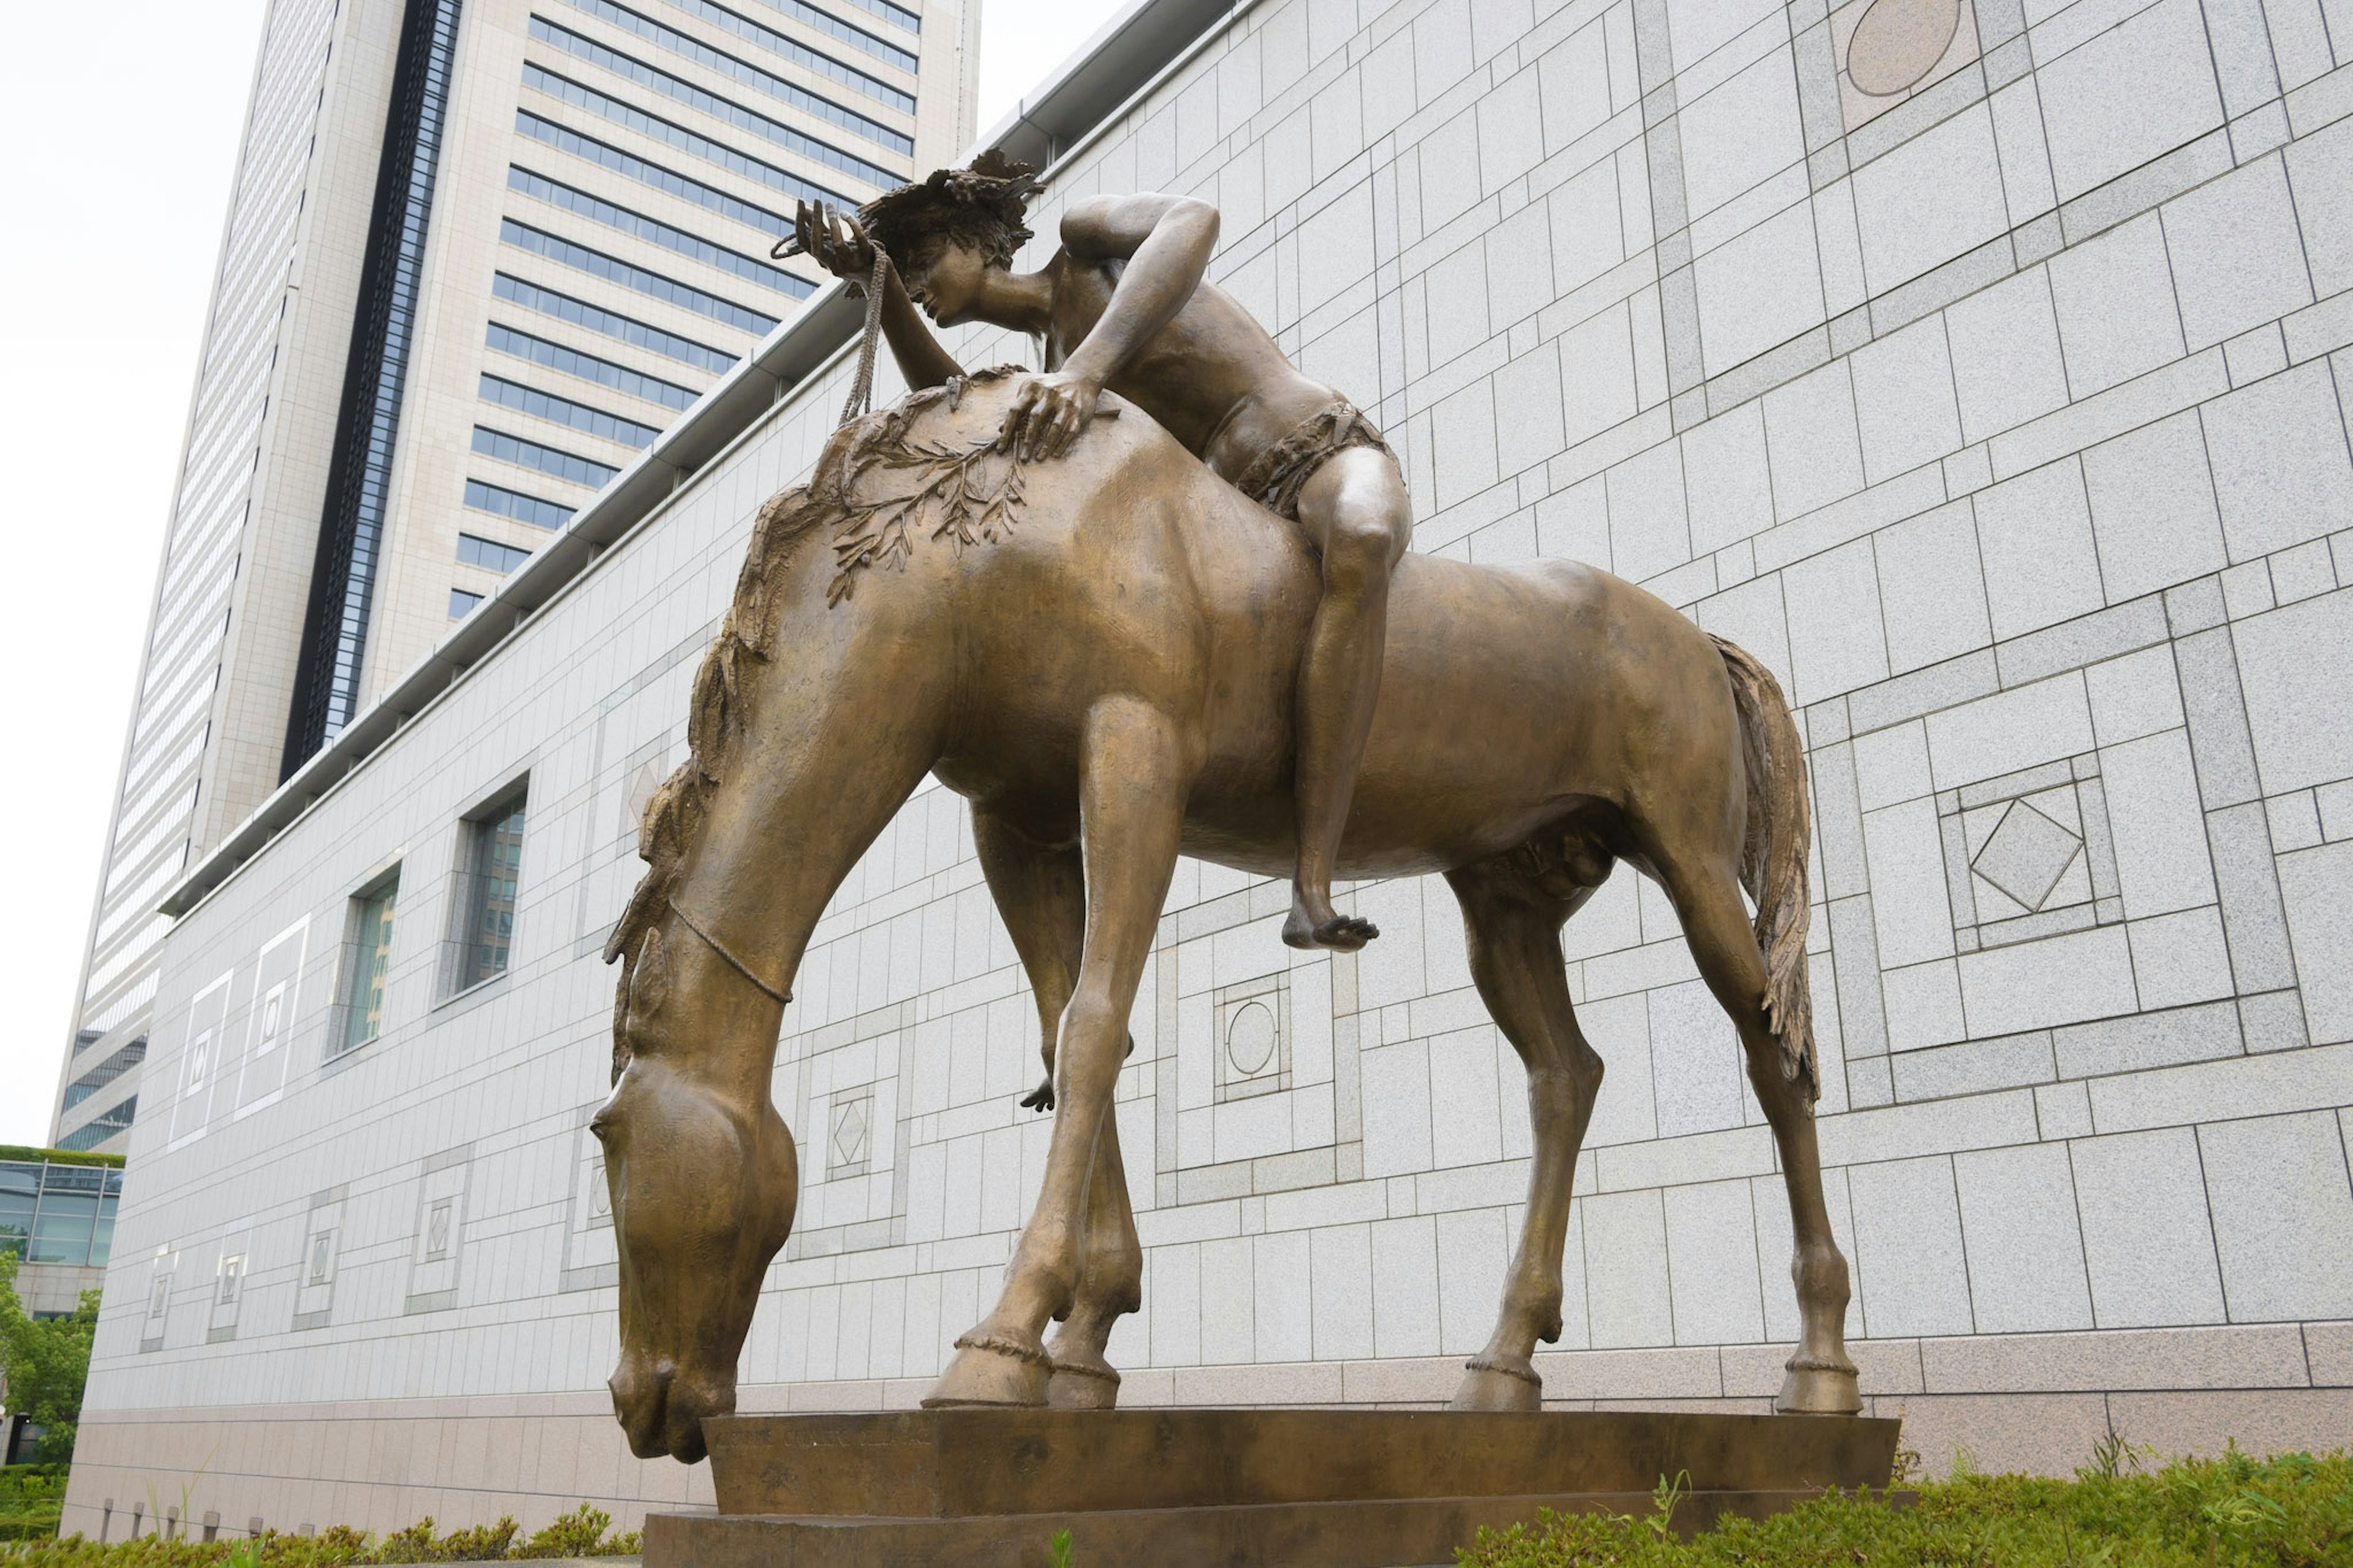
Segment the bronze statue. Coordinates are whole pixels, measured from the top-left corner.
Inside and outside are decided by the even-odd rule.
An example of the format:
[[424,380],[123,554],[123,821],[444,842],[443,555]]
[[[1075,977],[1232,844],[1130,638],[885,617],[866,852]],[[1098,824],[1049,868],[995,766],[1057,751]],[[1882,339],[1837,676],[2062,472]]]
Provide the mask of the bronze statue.
[[800,203],[795,239],[777,248],[803,252],[837,275],[881,290],[878,320],[910,388],[938,386],[963,373],[917,316],[916,304],[945,326],[982,321],[1040,339],[1045,372],[1025,384],[1004,424],[999,445],[1032,459],[1060,456],[1087,427],[1105,389],[1138,405],[1223,479],[1303,530],[1321,566],[1323,590],[1301,658],[1295,715],[1298,851],[1283,940],[1295,948],[1359,949],[1378,932],[1371,923],[1334,910],[1332,874],[1378,689],[1389,577],[1410,536],[1410,502],[1396,459],[1377,431],[1344,396],[1297,372],[1258,321],[1203,277],[1219,231],[1217,209],[1195,198],[1150,194],[1081,200],[1060,222],[1061,247],[1040,271],[1017,275],[1009,262],[1032,232],[1023,225],[1031,172],[990,152],[965,170],[945,170],[870,202],[856,218]]
[[[793,1141],[767,1096],[783,1007],[809,933],[836,887],[928,772],[969,799],[982,870],[1036,993],[1054,1123],[1041,1193],[993,1310],[966,1335],[927,1404],[1109,1407],[1120,1381],[1102,1353],[1116,1317],[1140,1308],[1142,1266],[1110,1102],[1135,991],[1178,854],[1296,880],[1287,940],[1354,947],[1373,931],[1328,910],[1329,877],[1444,873],[1462,907],[1476,987],[1527,1068],[1535,1153],[1526,1215],[1494,1333],[1457,1391],[1461,1409],[1536,1409],[1535,1345],[1560,1334],[1561,1264],[1574,1164],[1603,1069],[1573,1019],[1558,931],[1622,858],[1667,889],[1702,973],[1735,1023],[1780,1154],[1792,1212],[1802,1332],[1778,1406],[1852,1413],[1861,1403],[1842,1335],[1849,1279],[1824,1208],[1812,1111],[1816,1082],[1806,964],[1808,814],[1801,746],[1778,686],[1757,660],[1608,573],[1557,561],[1499,569],[1402,554],[1405,500],[1388,451],[1345,401],[1298,376],[1234,302],[1198,281],[1215,214],[1167,197],[1085,203],[1064,223],[1065,250],[1040,274],[1009,273],[1027,176],[987,161],[869,205],[880,248],[833,213],[803,211],[801,240],[828,268],[867,271],[877,321],[917,392],[836,432],[808,480],[762,507],[730,611],[694,685],[688,760],[647,805],[640,848],[649,866],[606,949],[624,964],[615,1011],[614,1093],[599,1115],[620,1251],[623,1356],[610,1385],[635,1453],[700,1458],[702,1416],[733,1411],[736,1363],[767,1266],[788,1235],[798,1192]],[[913,316],[917,300],[942,320],[999,319],[1044,334],[1050,374],[961,371]]]

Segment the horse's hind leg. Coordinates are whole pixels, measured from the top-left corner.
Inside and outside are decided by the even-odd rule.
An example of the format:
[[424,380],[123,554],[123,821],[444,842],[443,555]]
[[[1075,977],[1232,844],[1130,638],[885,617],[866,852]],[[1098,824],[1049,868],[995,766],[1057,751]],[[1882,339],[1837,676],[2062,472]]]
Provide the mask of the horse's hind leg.
[[1810,1085],[1783,1074],[1781,1048],[1765,1012],[1767,975],[1730,861],[1698,857],[1690,862],[1662,866],[1662,879],[1679,914],[1697,967],[1741,1035],[1748,1077],[1778,1143],[1791,1214],[1795,1244],[1792,1271],[1801,1318],[1801,1340],[1775,1406],[1784,1412],[1852,1414],[1862,1408],[1856,1371],[1846,1352],[1842,1331],[1850,1291],[1848,1266],[1832,1236],[1825,1204]]
[[1177,854],[1198,747],[1179,722],[1136,698],[1116,698],[1095,704],[1083,743],[1081,795],[1087,917],[1078,983],[1063,1016],[1055,1067],[1056,1110],[1040,1194],[1008,1268],[1006,1285],[992,1312],[957,1342],[958,1353],[924,1403],[928,1405],[1045,1404],[1051,1364],[1039,1335],[1048,1321],[1072,1313],[1082,1277],[1089,1183],[1124,1051],[1127,1021]]
[[1534,1154],[1523,1233],[1508,1277],[1499,1320],[1488,1345],[1469,1365],[1452,1403],[1458,1410],[1535,1410],[1541,1407],[1541,1384],[1531,1359],[1535,1343],[1556,1342],[1562,1328],[1562,1262],[1575,1163],[1603,1073],[1603,1063],[1583,1038],[1573,1015],[1559,941],[1560,927],[1582,898],[1561,898],[1542,889],[1506,862],[1489,862],[1448,874],[1464,914],[1472,977],[1492,1016],[1520,1055],[1527,1073]]
[[[1029,839],[985,812],[974,811],[974,831],[978,858],[993,897],[1032,984],[1041,1025],[1047,1082],[1023,1103],[1050,1110],[1057,1031],[1078,981],[1082,957],[1086,910],[1082,857],[1076,846],[1049,847]],[[1117,1318],[1140,1309],[1143,1264],[1118,1145],[1115,1110],[1106,1110],[1089,1177],[1082,1268],[1075,1300],[1048,1351],[1052,1366],[1048,1402],[1059,1407],[1109,1408],[1115,1405],[1120,1378],[1103,1353]]]

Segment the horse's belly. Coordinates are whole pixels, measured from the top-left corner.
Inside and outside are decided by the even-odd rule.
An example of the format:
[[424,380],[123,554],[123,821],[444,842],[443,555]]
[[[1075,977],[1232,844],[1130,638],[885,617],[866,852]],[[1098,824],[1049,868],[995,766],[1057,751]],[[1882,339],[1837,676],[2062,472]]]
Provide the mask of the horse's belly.
[[[1617,722],[1603,694],[1614,685],[1609,633],[1594,634],[1609,612],[1607,581],[1570,569],[1504,574],[1411,555],[1398,569],[1391,595],[1381,684],[1341,853],[1348,877],[1436,872],[1514,847],[1547,824],[1591,804],[1620,805]],[[1292,755],[1294,659],[1273,659],[1280,674],[1262,687],[1250,710],[1230,713],[1188,816],[1187,853],[1264,875],[1288,873],[1296,852]]]

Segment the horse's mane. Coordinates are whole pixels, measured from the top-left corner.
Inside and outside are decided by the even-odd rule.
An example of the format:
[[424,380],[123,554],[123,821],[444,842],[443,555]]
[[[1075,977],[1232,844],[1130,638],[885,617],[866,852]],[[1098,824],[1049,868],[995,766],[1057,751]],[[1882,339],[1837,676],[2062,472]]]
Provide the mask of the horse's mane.
[[[613,1075],[616,1082],[629,1058],[625,1031],[628,1000],[640,962],[660,966],[659,942],[649,943],[701,830],[710,795],[726,773],[748,717],[745,660],[765,662],[774,638],[776,591],[807,540],[832,522],[836,563],[828,605],[849,598],[861,572],[875,566],[903,566],[921,524],[955,549],[997,540],[1013,526],[1021,500],[1019,464],[1010,456],[993,458],[993,442],[956,446],[920,436],[913,426],[942,404],[954,413],[969,389],[1025,373],[1005,365],[910,394],[892,405],[841,426],[827,441],[806,481],[773,495],[758,510],[733,598],[694,679],[689,714],[689,756],[653,794],[641,816],[638,854],[649,866],[605,945],[604,961],[623,963],[614,1016]],[[1004,470],[993,489],[984,482],[983,465]]]

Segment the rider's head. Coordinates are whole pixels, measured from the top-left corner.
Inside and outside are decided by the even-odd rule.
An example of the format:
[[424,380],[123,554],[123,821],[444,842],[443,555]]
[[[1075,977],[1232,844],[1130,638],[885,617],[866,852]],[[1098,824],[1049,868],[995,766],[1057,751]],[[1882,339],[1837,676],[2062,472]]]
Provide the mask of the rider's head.
[[988,268],[1006,268],[1032,233],[1022,222],[1029,198],[1037,189],[1033,170],[994,150],[982,153],[966,170],[937,170],[925,180],[892,190],[860,207],[860,218],[871,237],[889,253],[912,297],[938,322],[950,325],[970,319]]

